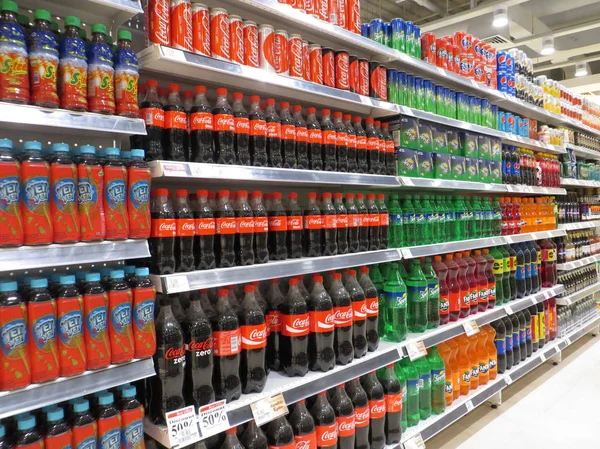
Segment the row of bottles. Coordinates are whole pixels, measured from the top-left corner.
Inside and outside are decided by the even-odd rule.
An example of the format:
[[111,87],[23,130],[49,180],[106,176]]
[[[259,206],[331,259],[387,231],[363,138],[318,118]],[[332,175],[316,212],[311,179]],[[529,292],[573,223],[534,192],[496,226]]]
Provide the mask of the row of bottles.
[[571,262],[579,259],[597,254],[600,252],[600,237],[596,234],[594,230],[588,229],[590,230],[574,231],[567,232],[566,236],[555,238],[557,249],[557,259],[558,263],[562,263]]

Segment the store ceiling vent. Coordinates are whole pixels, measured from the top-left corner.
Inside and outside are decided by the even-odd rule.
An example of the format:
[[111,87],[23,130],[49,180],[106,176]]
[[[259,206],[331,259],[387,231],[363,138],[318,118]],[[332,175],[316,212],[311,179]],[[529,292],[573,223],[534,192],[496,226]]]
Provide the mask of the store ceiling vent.
[[511,41],[502,35],[497,34],[489,37],[487,37],[483,39],[482,40],[489,44],[496,45],[503,44],[507,44],[511,43]]

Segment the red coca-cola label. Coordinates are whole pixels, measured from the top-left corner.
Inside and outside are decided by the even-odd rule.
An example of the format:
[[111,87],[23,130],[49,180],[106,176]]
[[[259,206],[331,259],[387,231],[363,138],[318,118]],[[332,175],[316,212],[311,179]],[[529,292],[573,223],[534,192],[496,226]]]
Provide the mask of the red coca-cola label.
[[295,435],[295,449],[317,449],[317,436],[316,430],[306,435]]
[[395,393],[393,394],[387,394],[385,399],[386,403],[386,409],[387,413],[393,413],[402,411],[402,393]]
[[152,230],[151,233],[151,237],[175,237],[177,228],[175,219],[151,219],[151,226]]
[[301,127],[297,127],[296,130],[296,141],[299,142],[307,142],[308,140],[308,132],[307,128]]
[[241,337],[241,343],[242,349],[258,349],[266,347],[267,341],[267,328],[266,323],[255,325],[243,325],[240,327]]
[[370,226],[380,226],[380,214],[370,214],[369,217],[369,222]]
[[296,139],[296,127],[293,125],[286,124],[281,126],[281,138],[284,140],[291,140],[295,141]]
[[381,213],[383,214],[379,214],[379,225],[382,226],[388,226],[389,224],[389,215],[386,213]]
[[356,214],[349,214],[347,215],[348,219],[348,227],[350,228],[355,227],[359,227],[360,225],[360,215]]
[[254,217],[254,232],[257,233],[264,233],[268,232],[269,228],[268,223],[268,217]]
[[308,142],[310,143],[314,143],[321,144],[322,140],[322,131],[319,129],[311,129],[309,130],[308,131]]
[[290,231],[294,231],[303,230],[302,222],[303,222],[302,218],[304,218],[301,216],[288,216],[287,219],[287,230]]
[[278,446],[272,445],[268,445],[269,449],[294,449],[295,447],[295,441],[287,445]]
[[347,147],[350,148],[355,149],[357,144],[356,140],[356,136],[353,134],[347,134]]
[[199,130],[213,130],[213,117],[212,113],[206,112],[195,112],[190,115],[190,128],[192,131]]
[[334,213],[334,215],[322,215],[322,227],[325,229],[336,229],[337,227],[337,217]]
[[360,428],[368,426],[370,421],[370,410],[368,405],[362,407],[355,407],[355,427],[360,427]]
[[187,117],[185,112],[181,111],[165,111],[165,129],[180,129],[187,130]]
[[176,233],[177,237],[192,237],[196,235],[195,219],[191,218],[180,218],[176,220]]
[[229,114],[215,114],[213,117],[213,123],[214,131],[218,132],[219,131],[226,131],[235,132],[235,124],[233,115]]
[[269,331],[269,333],[274,332],[280,332],[281,330],[281,313],[278,311],[269,311],[266,318],[267,323]]
[[323,225],[322,215],[310,215],[304,217],[304,229],[309,230],[313,230],[322,229]]
[[164,354],[164,359],[168,360],[177,359],[185,356],[185,348],[186,347],[182,346],[178,348],[171,347],[166,350]]
[[283,215],[284,216],[273,216],[268,218],[268,223],[269,231],[273,232],[278,231],[286,231],[287,229],[287,216]]
[[338,435],[338,426],[337,422],[333,423],[334,424],[326,425],[316,426],[317,440],[317,447],[329,447],[337,445]]
[[370,226],[370,218],[369,214],[358,214],[359,226]]
[[334,313],[333,309],[329,310],[321,311],[313,311],[309,312],[310,324],[310,331],[316,333],[332,332],[335,326]]
[[348,142],[347,143],[348,138],[348,134],[344,132],[337,132],[336,134],[336,138],[337,146],[347,146]]
[[386,153],[391,153],[393,154],[395,149],[395,145],[393,140],[386,140],[385,143]]
[[213,340],[214,356],[228,356],[237,354],[241,352],[241,333],[239,328],[231,331],[213,331]]
[[326,130],[322,131],[322,144],[325,145],[335,145],[337,141],[336,132],[332,130]]
[[282,335],[292,337],[296,337],[308,335],[310,332],[310,322],[309,313],[299,314],[293,315],[281,314],[281,318],[282,326],[281,331]]
[[356,321],[362,321],[366,320],[367,314],[366,300],[362,300],[360,301],[353,301],[352,303],[353,315],[353,320]]
[[375,419],[384,418],[386,413],[386,403],[385,398],[379,399],[369,400],[370,418]]
[[352,325],[353,315],[352,304],[347,306],[334,307],[334,315],[335,323],[336,327],[346,327]]
[[281,138],[281,124],[278,122],[268,122],[267,125],[267,137],[270,138]]
[[250,130],[250,128],[249,119],[244,117],[234,117],[234,123],[235,133],[238,134],[249,134]]
[[[205,351],[211,351],[213,348],[213,340],[212,336],[202,342],[193,340],[185,344],[185,349],[188,351],[196,351],[200,352]],[[205,353],[200,355],[206,355]]]
[[216,224],[215,219],[211,218],[196,218],[195,223],[196,235],[200,236],[215,235],[216,231]]
[[336,227],[339,228],[348,228],[349,224],[349,222],[348,215],[337,215],[336,222]]
[[267,124],[265,120],[250,120],[249,124],[250,128],[250,135],[253,136],[266,136],[267,134]]
[[367,150],[372,151],[379,150],[379,139],[375,137],[368,137],[367,140]]
[[165,115],[163,110],[158,108],[140,108],[140,117],[144,120],[147,127],[152,126],[157,127],[164,128],[165,124]]
[[364,136],[356,136],[356,145],[357,149],[364,149],[364,150],[368,149],[366,136],[362,135]]
[[379,309],[379,305],[378,304],[379,300],[378,297],[372,297],[366,299],[366,306],[367,316],[370,317],[374,317],[378,316]]
[[216,219],[216,234],[223,234],[221,235],[230,234],[235,234],[237,231],[237,221],[235,217],[223,217]]
[[355,431],[355,419],[354,415],[337,417],[338,431],[338,437],[348,437],[354,435]]
[[241,234],[246,234],[253,233],[255,225],[254,221],[254,217],[238,217],[237,220],[237,232]]

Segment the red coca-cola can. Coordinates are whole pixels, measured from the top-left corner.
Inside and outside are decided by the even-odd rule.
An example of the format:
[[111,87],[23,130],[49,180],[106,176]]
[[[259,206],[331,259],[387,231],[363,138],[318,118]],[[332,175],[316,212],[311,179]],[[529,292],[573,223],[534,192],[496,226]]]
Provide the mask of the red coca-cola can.
[[323,84],[323,54],[320,45],[316,44],[311,44],[309,47],[310,76],[310,81],[314,82],[318,84]]
[[421,36],[421,58],[422,60],[435,65],[437,60],[436,37],[434,33],[426,33]]
[[199,54],[209,56],[211,55],[210,46],[210,14],[207,6],[201,3],[192,3],[192,30],[193,52]]
[[187,51],[193,51],[192,26],[192,13],[190,0],[171,0],[170,7],[170,45],[171,47]]
[[359,34],[361,33],[361,19],[360,4],[360,0],[346,0],[346,29],[354,33]]
[[350,89],[349,69],[350,71],[350,57],[347,51],[342,50],[335,52],[335,86],[339,89],[346,90]]
[[379,85],[378,92],[379,98],[383,101],[387,101],[388,97],[387,80],[387,68],[384,66],[380,66],[379,69]]
[[241,17],[237,15],[229,15],[230,29],[230,60],[240,64],[244,64],[244,46],[243,25],[243,21]]
[[148,0],[145,13],[146,22],[146,29],[148,30],[147,37],[149,43],[153,43],[168,46],[170,45],[170,0]]
[[298,34],[293,34],[289,36],[288,43],[289,67],[289,76],[296,78],[303,78],[304,74],[303,65],[303,42],[301,36]]
[[304,0],[304,9],[307,15],[316,16],[316,5],[315,0]]
[[273,43],[273,61],[275,65],[276,69],[276,73],[283,75],[289,75],[289,64],[288,41],[288,35],[286,31],[281,29],[277,29],[273,34],[274,38]]
[[305,1],[303,0],[292,0],[291,2],[291,6],[295,9],[301,10],[305,10]]
[[380,67],[379,63],[374,61],[369,61],[369,89],[368,96],[376,99],[380,99],[380,87],[381,87],[379,78],[380,74]]
[[273,63],[273,56],[274,26],[267,24],[261,24],[258,28],[259,56],[259,67],[270,72],[275,72],[276,69]]
[[337,25],[345,29],[347,28],[347,19],[348,13],[347,8],[348,4],[347,4],[346,0],[337,0],[338,2],[338,21]]
[[308,41],[304,40],[302,42],[302,47],[303,69],[303,78],[307,81],[311,81],[310,51],[310,47]]
[[327,19],[323,19],[334,25],[339,25],[339,11],[340,9],[339,4],[341,0],[327,0]]
[[351,55],[349,58],[349,88],[351,92],[356,93],[358,92],[359,65],[357,56]]
[[335,87],[335,55],[333,50],[329,48],[323,48],[322,51],[323,80],[323,84],[324,84],[330,87]]
[[361,95],[369,96],[369,89],[370,91],[369,82],[370,77],[369,66],[369,61],[366,59],[359,59],[358,64],[358,93]]
[[310,14],[315,14],[319,17],[318,18],[324,21],[329,21],[329,0],[311,0],[313,1],[315,10]]
[[212,8],[210,11],[210,39],[211,55],[213,58],[230,61],[230,34],[229,19],[227,11],[222,8]]
[[258,27],[255,21],[244,21],[243,24],[244,46],[244,64],[247,66],[257,68],[259,67],[259,48]]

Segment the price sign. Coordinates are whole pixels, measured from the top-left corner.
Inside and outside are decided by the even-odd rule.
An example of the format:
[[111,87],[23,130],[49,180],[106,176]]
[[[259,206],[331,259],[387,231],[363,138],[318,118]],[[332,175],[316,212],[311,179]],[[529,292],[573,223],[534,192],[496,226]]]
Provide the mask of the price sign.
[[414,186],[414,184],[411,178],[407,177],[401,177],[402,184],[408,186]]
[[513,313],[513,311],[511,307],[507,305],[505,306],[505,310],[508,315],[512,315]]
[[513,381],[510,375],[508,375],[505,377],[505,381],[507,385],[511,385],[513,382]]
[[421,434],[419,432],[419,434],[412,438],[406,441],[403,445],[404,449],[425,449],[426,446]]
[[531,303],[534,305],[536,305],[538,301],[537,300],[535,296],[533,297],[531,297]]
[[163,173],[168,176],[175,176],[182,177],[187,176],[186,167],[185,163],[163,163],[162,165]]
[[228,418],[225,408],[226,400],[223,400],[201,406],[198,413],[198,420],[201,432],[204,438],[211,436],[224,431],[231,427]]
[[194,405],[166,413],[166,420],[169,439],[171,448],[184,447],[192,444],[200,440],[200,436],[198,430],[197,420]]
[[468,400],[465,404],[467,411],[468,412],[472,411],[475,408],[471,400]]
[[471,336],[479,332],[480,330],[478,325],[476,321],[475,320],[471,320],[464,323],[463,324],[464,329],[467,336]]
[[189,291],[189,284],[186,275],[180,275],[178,276],[169,276],[164,278],[166,283],[167,293],[175,293],[180,292]]
[[541,354],[540,357],[541,362],[545,362],[546,360],[547,359],[545,354]]
[[251,404],[251,408],[254,419],[259,427],[266,423],[271,421],[280,416],[284,416],[289,412],[282,394],[280,392],[279,394],[261,399]]
[[427,352],[423,341],[417,341],[415,342],[410,342],[406,344],[406,347],[408,354],[410,360],[413,361],[422,357],[426,356]]

